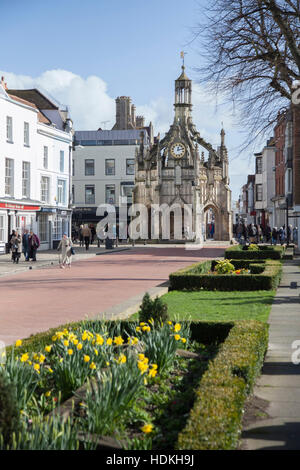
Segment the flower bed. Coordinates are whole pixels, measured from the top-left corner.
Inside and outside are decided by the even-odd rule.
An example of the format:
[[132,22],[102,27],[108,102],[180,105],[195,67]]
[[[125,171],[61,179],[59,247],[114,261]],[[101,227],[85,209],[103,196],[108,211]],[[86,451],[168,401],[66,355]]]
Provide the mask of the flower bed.
[[[234,273],[222,274],[218,274],[214,272],[216,261],[211,262],[211,271],[204,272],[198,272],[198,266],[203,271],[202,263],[199,263],[170,274],[169,279],[170,283],[169,290],[196,290],[205,289],[209,290],[232,291],[267,290],[271,290],[277,287],[280,281],[282,269],[281,262],[268,260],[264,262],[254,263],[247,263],[246,260],[233,260],[229,261],[234,265],[235,269]],[[250,271],[250,273],[245,274],[242,269]]]
[[[192,448],[184,446],[182,439],[177,442],[179,433],[187,434],[186,422],[190,420],[198,398],[194,401],[202,387],[201,377],[221,364],[220,375],[224,374],[222,358],[227,353],[232,375],[241,377],[239,381],[251,384],[259,371],[261,352],[255,356],[248,354],[257,347],[258,331],[265,328],[255,322],[249,327],[235,327],[231,324],[167,323],[158,327],[148,323],[138,325],[132,322],[109,323],[97,322],[86,322],[75,329],[58,330],[52,337],[52,343],[43,346],[43,350],[35,353],[24,349],[21,341],[17,343],[0,375],[14,387],[20,423],[16,427],[16,433],[5,440],[0,438],[0,448],[27,449],[75,449],[80,447],[90,449],[99,447],[99,435],[111,440],[109,445],[130,449]],[[249,344],[246,349],[247,355],[237,351],[236,335],[231,337],[235,328],[239,328],[239,338],[244,340],[239,344]],[[74,406],[64,415],[64,405],[58,405],[75,392]],[[178,349],[186,348],[178,356]],[[218,353],[220,342],[225,340]],[[224,376],[227,380],[228,370]]]
[[258,250],[249,249],[249,246],[236,245],[231,247],[227,248],[225,252],[225,258],[230,259],[260,260],[264,260],[269,259],[278,260],[282,259],[284,254],[285,248],[281,246],[277,246],[257,245]]

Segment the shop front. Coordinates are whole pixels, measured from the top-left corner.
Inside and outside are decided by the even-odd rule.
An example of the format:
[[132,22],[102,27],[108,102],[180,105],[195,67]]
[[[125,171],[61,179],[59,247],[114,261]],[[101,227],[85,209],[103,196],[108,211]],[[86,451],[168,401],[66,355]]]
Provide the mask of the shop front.
[[12,230],[17,230],[21,234],[23,234],[25,229],[31,229],[36,231],[37,225],[37,214],[40,209],[40,205],[31,204],[27,204],[7,202],[0,202],[0,254],[4,254],[8,252],[8,244]]

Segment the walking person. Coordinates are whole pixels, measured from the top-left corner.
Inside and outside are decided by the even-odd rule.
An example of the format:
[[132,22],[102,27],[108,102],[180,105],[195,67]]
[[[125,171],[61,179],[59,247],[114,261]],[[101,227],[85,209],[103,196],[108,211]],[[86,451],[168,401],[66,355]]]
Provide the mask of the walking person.
[[83,233],[83,227],[84,229],[83,225],[80,225],[79,232],[79,237],[80,247],[83,247],[84,245],[84,239],[83,235],[82,231]]
[[12,262],[18,264],[21,254],[21,248],[22,244],[21,235],[18,234],[18,231],[15,231],[15,233],[11,238],[10,243],[12,254]]
[[269,224],[267,224],[265,231],[265,235],[266,243],[270,243],[271,238],[272,236],[272,232],[271,228]]
[[22,237],[22,246],[23,252],[25,259],[25,261],[29,261],[29,230],[27,229],[26,228]]
[[36,262],[36,254],[37,250],[40,246],[40,241],[38,237],[33,231],[31,228],[29,236],[29,259],[32,259],[32,261]]
[[64,269],[67,265],[70,269],[71,268],[72,256],[73,249],[72,248],[73,245],[71,240],[67,235],[65,232],[58,246],[57,250],[60,251],[59,260],[59,262],[60,268]]
[[278,240],[278,234],[277,227],[274,227],[272,231],[272,245],[276,245]]
[[89,229],[88,225],[85,225],[82,230],[82,233],[86,250],[87,252],[89,249],[89,243],[90,245],[92,235],[91,232],[90,227]]

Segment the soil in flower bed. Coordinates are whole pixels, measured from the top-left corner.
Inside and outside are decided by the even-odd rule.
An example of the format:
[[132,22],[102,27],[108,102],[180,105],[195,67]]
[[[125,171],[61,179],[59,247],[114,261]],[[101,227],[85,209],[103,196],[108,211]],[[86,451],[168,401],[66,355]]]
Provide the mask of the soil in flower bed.
[[[138,398],[132,405],[115,424],[115,431],[111,437],[122,444],[123,448],[132,449],[175,449],[178,435],[184,428],[195,399],[195,392],[200,383],[202,375],[206,371],[209,362],[216,354],[218,350],[218,345],[205,346],[194,342],[191,349],[197,354],[197,358],[177,357],[171,370],[152,379],[142,390]],[[141,428],[144,422],[153,423],[153,431],[148,434],[142,433]],[[84,420],[85,414],[84,407],[78,405],[75,411],[75,416]]]

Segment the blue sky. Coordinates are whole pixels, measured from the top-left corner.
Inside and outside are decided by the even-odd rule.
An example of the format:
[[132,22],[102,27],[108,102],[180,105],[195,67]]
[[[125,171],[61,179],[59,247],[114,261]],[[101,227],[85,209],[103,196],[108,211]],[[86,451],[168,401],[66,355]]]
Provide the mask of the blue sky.
[[231,171],[233,197],[237,197],[239,187],[245,182],[247,173],[252,170],[251,156],[247,154],[239,155],[235,150],[242,139],[235,125],[229,110],[220,109],[216,112],[215,103],[208,99],[203,88],[196,85],[197,77],[194,67],[199,66],[201,60],[196,49],[197,44],[193,41],[193,29],[201,17],[204,0],[115,0],[0,0],[0,21],[1,41],[0,72],[4,74],[10,88],[39,86],[44,88],[60,101],[69,105],[76,129],[100,127],[100,121],[109,120],[108,129],[114,125],[114,99],[121,95],[131,96],[139,112],[145,114],[146,119],[154,122],[156,133],[166,131],[172,120],[174,79],[180,74],[180,50],[186,51],[187,74],[194,80],[194,120],[200,131],[214,145],[218,145],[220,128],[223,120],[227,134],[227,145],[233,161]]

